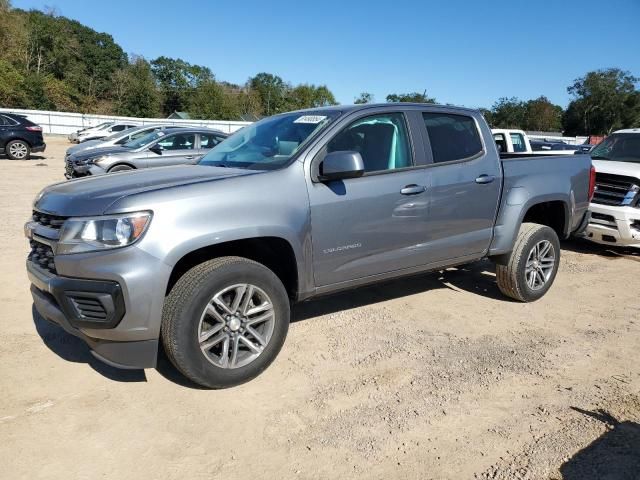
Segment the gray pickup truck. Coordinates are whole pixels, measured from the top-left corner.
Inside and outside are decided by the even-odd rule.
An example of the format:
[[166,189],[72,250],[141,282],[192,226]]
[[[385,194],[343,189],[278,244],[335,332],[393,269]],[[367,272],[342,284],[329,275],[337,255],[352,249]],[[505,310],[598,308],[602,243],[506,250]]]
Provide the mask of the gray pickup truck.
[[501,161],[485,118],[476,110],[419,104],[389,104],[322,108],[277,115],[252,124],[217,145],[196,165],[175,166],[67,181],[47,187],[35,198],[33,217],[24,227],[32,248],[26,263],[35,307],[40,315],[86,341],[96,358],[120,368],[154,368],[161,343],[176,368],[195,383],[214,388],[230,387],[256,377],[274,360],[286,339],[292,302],[406,275],[449,267],[488,258],[495,260],[498,286],[505,295],[526,303],[543,297],[555,279],[560,259],[559,239],[584,230],[595,177],[589,156],[541,157]]

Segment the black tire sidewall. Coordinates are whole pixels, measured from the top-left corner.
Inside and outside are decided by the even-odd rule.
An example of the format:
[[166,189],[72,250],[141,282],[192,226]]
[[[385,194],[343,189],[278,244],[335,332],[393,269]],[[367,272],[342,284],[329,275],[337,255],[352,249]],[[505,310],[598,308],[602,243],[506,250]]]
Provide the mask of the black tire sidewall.
[[[30,147],[28,143],[22,140],[14,140],[7,142],[7,143],[5,147],[5,155],[11,160],[28,160],[30,157],[31,151]],[[21,158],[17,158],[13,157],[10,153],[10,146],[17,143],[20,143],[24,145],[27,149],[27,153],[25,157]]]
[[[517,268],[517,280],[519,284],[519,289],[525,301],[529,302],[537,300],[544,296],[554,283],[560,264],[560,243],[557,235],[555,231],[549,227],[545,226],[540,226],[535,233],[532,234],[523,246],[522,251]],[[525,273],[527,260],[530,253],[534,246],[539,242],[547,239],[552,244],[555,255],[555,264],[551,275],[545,285],[540,290],[533,290],[528,286]]]
[[[224,265],[203,276],[197,288],[182,302],[183,310],[178,314],[179,318],[174,331],[182,359],[186,363],[190,374],[197,376],[198,382],[214,388],[221,388],[237,385],[253,379],[267,368],[275,358],[283,346],[288,330],[290,318],[290,305],[286,291],[277,276],[265,267],[251,262],[238,262]],[[199,346],[197,330],[202,313],[214,294],[235,283],[249,283],[261,288],[271,299],[274,309],[275,324],[273,333],[269,342],[262,353],[252,362],[242,367],[234,369],[225,369],[216,366],[206,359]]]

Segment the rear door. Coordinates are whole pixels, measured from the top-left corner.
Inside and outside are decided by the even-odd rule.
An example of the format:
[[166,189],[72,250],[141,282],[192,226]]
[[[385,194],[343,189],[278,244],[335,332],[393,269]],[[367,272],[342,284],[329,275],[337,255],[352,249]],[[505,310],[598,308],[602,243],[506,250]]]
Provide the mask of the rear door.
[[192,163],[197,156],[196,145],[196,133],[181,132],[165,136],[155,144],[161,148],[162,152],[161,156],[149,151],[147,158],[147,167],[156,167]]
[[491,241],[502,185],[500,160],[493,145],[485,145],[484,138],[493,139],[492,135],[485,123],[472,116],[455,110],[435,109],[421,112],[426,140],[425,145],[431,157],[431,185],[429,191],[429,212],[427,226],[429,238],[429,263],[471,256],[479,256],[487,250]]

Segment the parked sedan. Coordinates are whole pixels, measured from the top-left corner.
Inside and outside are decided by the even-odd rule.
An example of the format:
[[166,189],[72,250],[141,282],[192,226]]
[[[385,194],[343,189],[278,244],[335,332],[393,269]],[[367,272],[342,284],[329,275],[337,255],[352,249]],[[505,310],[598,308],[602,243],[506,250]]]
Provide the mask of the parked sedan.
[[0,154],[5,154],[10,160],[22,160],[30,158],[30,153],[43,152],[46,147],[42,134],[42,128],[30,121],[25,116],[13,114],[4,113],[0,115]]
[[108,128],[116,122],[111,121],[109,122],[104,122],[94,126],[81,129],[71,133],[68,137],[68,140],[73,143],[78,143],[79,135],[97,131]]
[[195,163],[213,147],[226,138],[227,134],[220,131],[207,128],[188,128],[175,127],[150,133],[145,136],[119,147],[111,147],[104,149],[96,149],[84,154],[72,155],[66,159],[65,177],[72,178],[138,169],[183,164]]
[[115,123],[105,128],[94,130],[91,129],[83,132],[79,132],[77,138],[77,142],[80,143],[87,141],[105,138],[115,133],[122,132],[129,129],[139,126],[139,124],[127,122],[118,122],[120,123]]
[[124,145],[132,140],[136,140],[148,134],[159,130],[163,130],[169,128],[179,128],[173,125],[153,124],[137,127],[115,133],[105,138],[101,139],[88,140],[67,149],[65,158],[74,155],[99,148],[104,148]]

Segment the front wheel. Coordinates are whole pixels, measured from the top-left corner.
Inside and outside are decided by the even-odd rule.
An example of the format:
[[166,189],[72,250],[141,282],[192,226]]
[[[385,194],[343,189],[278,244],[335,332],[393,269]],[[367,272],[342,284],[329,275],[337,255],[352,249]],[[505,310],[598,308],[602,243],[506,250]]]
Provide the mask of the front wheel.
[[502,293],[510,297],[523,302],[531,302],[539,299],[548,291],[556,277],[560,260],[560,245],[558,237],[555,231],[549,227],[542,225],[530,223],[524,223],[521,227],[513,250],[504,262],[498,262],[496,266],[497,283]]
[[7,157],[12,160],[22,160],[30,158],[30,146],[25,141],[21,140],[14,140],[7,143],[5,149]]
[[134,168],[128,165],[120,164],[122,165],[116,165],[108,169],[107,172],[108,173],[121,172],[134,170],[132,169]]
[[179,371],[195,383],[211,388],[224,388],[238,385],[254,378],[267,368],[281,350],[288,330],[290,314],[289,300],[283,284],[273,272],[259,263],[240,257],[221,257],[195,266],[181,277],[166,298],[163,313],[161,332],[163,344],[169,358]]

